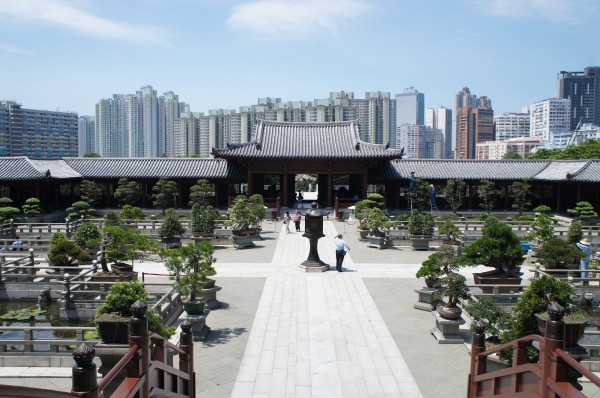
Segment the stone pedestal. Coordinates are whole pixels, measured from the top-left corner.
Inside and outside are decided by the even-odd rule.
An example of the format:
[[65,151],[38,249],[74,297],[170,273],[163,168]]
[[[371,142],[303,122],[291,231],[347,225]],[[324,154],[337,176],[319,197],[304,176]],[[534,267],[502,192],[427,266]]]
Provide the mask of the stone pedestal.
[[237,250],[238,249],[249,247],[254,247],[255,245],[253,240],[251,236],[247,235],[241,235],[239,236],[233,236],[234,246]]
[[415,292],[418,293],[418,302],[414,304],[414,308],[417,309],[427,311],[431,311],[435,310],[435,307],[439,301],[436,294],[440,289],[424,287],[419,289],[414,289]]
[[187,319],[192,325],[192,333],[194,341],[204,341],[208,335],[210,331],[210,327],[206,326],[206,319],[210,312],[210,309],[205,309],[204,314],[202,315],[189,315],[184,311],[179,318],[180,323]]
[[437,339],[438,344],[463,344],[464,340],[459,333],[459,327],[466,322],[461,318],[455,320],[451,320],[445,319],[440,316],[437,311],[433,311],[432,314],[436,321],[436,327],[430,331],[433,336]]
[[310,263],[305,261],[297,267],[304,272],[324,272],[329,270],[330,266],[329,265],[322,262],[318,262]]
[[221,304],[217,299],[217,292],[223,289],[219,286],[214,286],[213,288],[203,289],[202,290],[200,294],[201,296],[205,298],[206,302],[205,303],[205,307],[209,309],[220,308]]

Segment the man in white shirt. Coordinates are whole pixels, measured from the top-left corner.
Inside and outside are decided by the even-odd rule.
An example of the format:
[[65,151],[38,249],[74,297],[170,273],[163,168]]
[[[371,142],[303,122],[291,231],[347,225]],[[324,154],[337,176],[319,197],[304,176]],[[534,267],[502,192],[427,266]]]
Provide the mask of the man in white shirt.
[[343,238],[342,234],[338,234],[334,239],[335,246],[336,250],[336,268],[338,272],[342,272],[342,265],[343,261],[346,251],[350,250],[348,245],[347,244],[343,239]]

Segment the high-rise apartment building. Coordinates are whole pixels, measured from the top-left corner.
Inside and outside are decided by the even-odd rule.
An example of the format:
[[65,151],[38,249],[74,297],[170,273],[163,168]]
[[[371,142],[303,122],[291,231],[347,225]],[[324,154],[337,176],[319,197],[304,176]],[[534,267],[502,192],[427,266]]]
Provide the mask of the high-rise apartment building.
[[407,159],[411,159],[426,158],[427,141],[427,129],[424,125],[408,124],[403,124],[397,128],[397,136],[396,140],[399,148],[404,148],[406,156],[404,157]]
[[142,87],[134,94],[114,94],[112,98],[102,99],[96,104],[96,132],[95,136],[96,152],[105,157],[144,157],[175,156],[175,122],[186,104],[179,102],[178,96],[171,91],[166,92],[160,97],[151,85]]
[[571,135],[570,130],[570,123],[571,99],[564,99],[550,98],[548,99],[536,102],[530,106],[530,136],[535,137],[541,137],[547,146],[554,148],[565,148]]
[[498,141],[486,141],[476,144],[476,159],[481,160],[496,160],[503,159],[504,155],[509,152],[517,153],[524,159],[528,158],[533,149],[543,146],[543,140],[539,137],[517,137],[506,140]]
[[78,154],[81,158],[87,153],[95,153],[95,122],[93,116],[79,116],[78,123]]
[[74,157],[78,155],[78,113],[64,112],[55,112],[43,110],[25,109],[19,104],[13,101],[0,101],[0,156],[25,156],[45,159],[65,157]]
[[570,114],[569,129],[574,131],[579,123],[589,123],[600,126],[600,67],[586,67],[583,72],[570,72],[562,71],[558,74],[557,85],[557,98],[562,99],[570,99]]
[[408,88],[405,88],[402,94],[396,94],[395,98],[396,100],[396,125],[399,126],[403,124],[410,124],[425,125],[425,103],[424,94],[418,92],[418,90],[413,87]]
[[452,159],[454,150],[452,136],[452,110],[442,106],[438,106],[434,108],[427,108],[425,112],[425,125],[430,128],[439,130],[440,134],[441,144],[440,149],[441,147],[440,157],[446,159]]
[[470,92],[469,87],[465,87],[455,96],[456,116],[456,146],[455,159],[474,159],[476,155],[475,147],[477,143],[485,141],[494,140],[494,127],[493,122],[494,118],[491,100],[486,95],[479,98]]
[[504,114],[494,116],[494,127],[496,140],[501,141],[513,138],[530,136],[530,117],[529,113],[502,113]]

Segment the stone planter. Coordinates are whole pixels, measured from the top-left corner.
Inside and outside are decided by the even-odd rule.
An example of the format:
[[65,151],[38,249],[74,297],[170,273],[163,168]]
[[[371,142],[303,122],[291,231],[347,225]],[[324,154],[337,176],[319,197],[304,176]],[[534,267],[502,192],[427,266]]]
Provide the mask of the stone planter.
[[166,248],[179,248],[182,246],[180,237],[171,237],[169,238],[161,238],[161,247]]
[[500,274],[496,270],[487,272],[479,273],[474,273],[473,276],[475,284],[480,285],[515,285],[516,288],[508,287],[500,287],[496,288],[492,286],[481,286],[482,293],[510,293],[516,291],[520,289],[520,287],[516,287],[521,284],[522,277],[507,277]]
[[123,282],[136,281],[138,278],[138,272],[127,272],[119,274],[115,273],[107,273],[109,274],[99,272],[91,276],[91,282],[104,282],[108,283],[113,282]]
[[199,238],[212,238],[214,235],[214,231],[210,231],[212,232],[192,232],[192,237]]
[[115,264],[111,264],[111,271],[116,274],[122,274],[129,273],[133,272],[133,266],[132,264],[124,263],[113,263]]
[[368,243],[368,247],[374,247],[378,249],[385,249],[386,245],[386,238],[383,234],[383,236],[373,235],[368,235],[367,237]]
[[429,250],[429,246],[430,242],[434,239],[432,237],[420,236],[411,236],[410,238],[412,245],[412,250],[415,251],[427,251]]
[[418,289],[414,289],[415,292],[418,293],[418,302],[414,304],[414,308],[425,311],[433,311],[438,303],[439,299],[437,294],[440,289],[429,287],[425,287]]
[[238,249],[249,247],[254,247],[255,245],[253,239],[251,235],[235,235],[234,233],[233,239],[235,248]]
[[368,230],[359,229],[358,231],[359,231],[360,240],[366,240],[368,235],[370,231]]

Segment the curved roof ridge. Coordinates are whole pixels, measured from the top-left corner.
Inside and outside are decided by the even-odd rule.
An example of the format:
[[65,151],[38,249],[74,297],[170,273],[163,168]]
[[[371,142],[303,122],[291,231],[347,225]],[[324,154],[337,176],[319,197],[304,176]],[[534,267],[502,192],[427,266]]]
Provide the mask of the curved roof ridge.
[[582,167],[581,167],[576,171],[572,173],[568,173],[568,177],[569,179],[575,177],[583,172],[589,167],[592,162],[592,159],[588,159]]

